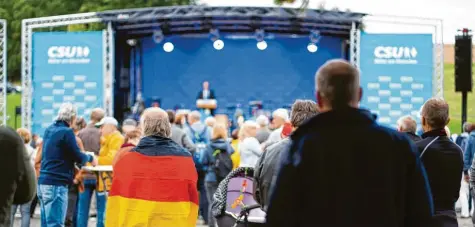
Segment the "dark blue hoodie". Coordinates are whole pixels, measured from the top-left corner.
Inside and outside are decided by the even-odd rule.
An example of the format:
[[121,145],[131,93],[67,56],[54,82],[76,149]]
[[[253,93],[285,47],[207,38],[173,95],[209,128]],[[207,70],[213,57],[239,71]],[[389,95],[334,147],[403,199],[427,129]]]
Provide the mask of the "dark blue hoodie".
[[218,139],[216,140],[211,140],[210,143],[204,151],[200,155],[200,161],[205,167],[204,166],[206,173],[205,178],[205,182],[215,182],[217,181],[215,172],[213,168],[211,167],[213,166],[215,162],[215,158],[213,155],[214,151],[218,149],[222,150],[226,150],[231,155],[234,151],[231,146],[229,142],[224,139]]
[[430,223],[433,212],[433,205],[426,174],[417,154],[417,149],[407,136],[385,127],[378,125],[369,111],[349,107],[319,114],[298,128],[291,137],[292,143],[290,150],[282,154],[283,160],[267,213],[267,226],[277,227],[282,226],[330,226],[401,227],[420,227]]

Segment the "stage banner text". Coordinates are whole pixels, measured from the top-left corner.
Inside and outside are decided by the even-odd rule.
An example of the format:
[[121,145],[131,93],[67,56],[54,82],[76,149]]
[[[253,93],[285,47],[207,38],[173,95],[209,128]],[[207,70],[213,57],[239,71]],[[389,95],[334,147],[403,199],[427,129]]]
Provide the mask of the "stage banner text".
[[411,115],[416,121],[420,122],[419,112],[421,107],[426,100],[432,97],[433,85],[433,43],[431,34],[374,34],[362,33],[360,43],[360,56],[361,86],[363,89],[362,107],[369,109],[378,116],[378,122],[388,126],[396,127],[396,123],[399,118],[406,115]]
[[78,117],[83,117],[88,121],[91,109],[98,107],[103,107],[103,98],[104,94],[103,81],[103,32],[98,31],[96,32],[36,32],[33,34],[32,71],[32,84],[33,88],[32,99],[32,131],[37,134],[42,135],[47,127],[53,122],[57,116],[58,111],[61,104],[67,102],[74,103],[78,110]]

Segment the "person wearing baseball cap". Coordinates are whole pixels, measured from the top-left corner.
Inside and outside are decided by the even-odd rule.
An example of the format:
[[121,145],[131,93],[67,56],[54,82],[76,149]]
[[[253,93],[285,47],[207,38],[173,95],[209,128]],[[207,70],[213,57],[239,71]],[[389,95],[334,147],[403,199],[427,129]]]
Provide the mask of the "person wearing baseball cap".
[[[114,157],[124,143],[124,138],[118,129],[119,124],[115,118],[111,117],[104,117],[103,119],[94,125],[100,129],[101,133],[101,146],[98,157],[98,165],[112,165]],[[98,180],[97,197],[97,222],[98,226],[104,226],[105,218],[106,196],[105,191],[109,191],[112,181],[105,176],[102,177],[106,177],[105,186],[102,180]],[[88,216],[88,209],[84,209],[87,207],[81,207],[81,202],[78,209],[78,226],[87,226]]]

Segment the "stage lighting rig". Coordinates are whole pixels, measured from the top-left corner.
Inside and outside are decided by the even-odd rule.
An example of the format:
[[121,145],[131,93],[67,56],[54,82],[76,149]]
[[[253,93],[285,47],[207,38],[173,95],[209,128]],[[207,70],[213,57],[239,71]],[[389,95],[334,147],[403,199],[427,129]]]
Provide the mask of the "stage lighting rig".
[[162,30],[160,28],[156,30],[154,30],[153,35],[153,39],[156,44],[160,44],[164,39],[164,35]]
[[320,40],[321,36],[320,37],[320,32],[316,30],[312,30],[309,36],[310,42],[307,47],[307,50],[312,53],[313,53],[317,52],[318,48],[317,44]]
[[265,31],[262,29],[257,29],[255,32],[255,36],[257,43],[257,48],[260,50],[265,50],[267,48],[267,44],[265,40]]

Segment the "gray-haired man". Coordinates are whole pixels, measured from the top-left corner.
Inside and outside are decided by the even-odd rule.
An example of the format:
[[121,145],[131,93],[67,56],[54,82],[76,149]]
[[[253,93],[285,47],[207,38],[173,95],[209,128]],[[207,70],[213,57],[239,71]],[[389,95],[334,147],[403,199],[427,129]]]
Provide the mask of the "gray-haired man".
[[42,226],[64,226],[67,208],[68,194],[68,186],[73,182],[74,164],[78,163],[83,165],[90,161],[95,166],[98,160],[94,157],[81,152],[77,144],[75,135],[70,126],[74,124],[76,118],[77,112],[76,108],[70,103],[63,103],[60,107],[57,119],[52,125],[47,128],[44,134],[42,157],[40,174],[38,182],[38,189],[37,193],[41,206],[41,220]]

